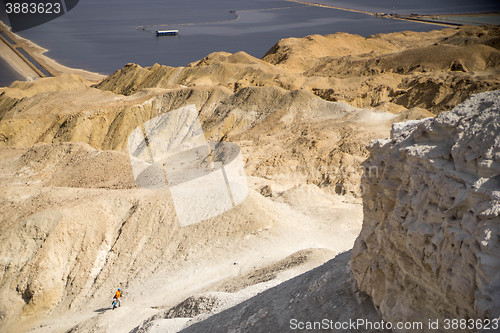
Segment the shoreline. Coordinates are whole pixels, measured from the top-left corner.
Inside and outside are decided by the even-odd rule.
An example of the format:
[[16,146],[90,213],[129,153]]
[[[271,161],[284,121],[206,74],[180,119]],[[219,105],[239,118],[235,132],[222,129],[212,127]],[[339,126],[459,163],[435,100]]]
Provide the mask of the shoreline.
[[477,15],[475,16],[496,15],[500,15],[500,13],[496,12],[478,13],[466,13],[462,14],[458,13],[452,14],[414,14],[408,15],[394,14],[380,13],[367,11],[336,6],[314,2],[303,1],[299,0],[285,0],[291,2],[298,3],[306,5],[340,10],[364,14],[381,18],[400,20],[407,21],[416,22],[424,24],[435,25],[447,27],[455,27],[465,25],[461,23],[446,22],[438,21],[434,21],[429,19],[430,17],[441,16],[443,17],[450,16]]
[[[12,32],[10,28],[0,20],[0,55],[7,63],[13,69],[23,77],[25,81],[31,81],[40,78],[58,76],[62,74],[77,74],[90,81],[99,81],[108,76],[103,74],[65,66],[59,63],[45,54],[48,50],[17,34]],[[467,23],[460,23],[437,21],[435,16],[448,17],[470,15],[478,16],[493,15],[500,15],[498,12],[482,13],[470,13],[462,14],[458,13],[446,14],[418,14],[404,15],[379,13],[356,9],[340,7],[321,3],[298,0],[285,0],[288,2],[301,4],[307,6],[313,6],[339,10],[363,14],[381,18],[401,20],[446,27],[457,27]],[[145,28],[151,26],[141,26],[135,28]],[[237,13],[233,13],[236,15],[235,21],[239,18]]]
[[[17,72],[28,81],[32,81],[41,78],[58,76],[64,74],[76,74],[90,81],[98,81],[104,79],[106,75],[85,70],[68,67],[61,64],[49,57],[45,55],[48,50],[27,39],[22,37],[17,34],[12,32],[10,28],[4,23],[0,21],[0,56]],[[34,64],[29,58],[33,59],[38,65]],[[28,55],[27,58],[24,54]]]

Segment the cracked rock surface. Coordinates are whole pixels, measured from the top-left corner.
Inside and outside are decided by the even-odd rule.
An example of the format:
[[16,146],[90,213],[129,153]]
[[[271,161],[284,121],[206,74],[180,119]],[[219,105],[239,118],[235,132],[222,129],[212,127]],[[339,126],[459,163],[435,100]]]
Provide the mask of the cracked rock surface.
[[437,117],[393,125],[390,140],[374,140],[369,148],[371,155],[364,163],[372,172],[362,179],[365,192],[363,196],[364,218],[362,231],[355,243],[351,267],[361,290],[369,294],[386,321],[425,321],[429,319],[462,318],[498,318],[500,314],[500,90],[475,95],[449,112],[444,112]]

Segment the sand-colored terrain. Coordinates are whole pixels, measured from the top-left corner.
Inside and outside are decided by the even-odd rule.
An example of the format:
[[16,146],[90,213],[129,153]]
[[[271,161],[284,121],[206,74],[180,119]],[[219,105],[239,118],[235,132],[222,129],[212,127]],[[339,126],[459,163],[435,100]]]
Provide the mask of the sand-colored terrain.
[[[421,33],[408,32],[364,37],[342,34],[281,40],[260,60],[243,53],[214,53],[185,67],[175,68],[156,64],[146,69],[131,63],[97,84],[74,74],[17,83],[0,90],[0,204],[0,330],[43,332],[123,332],[176,331],[190,325],[196,331],[198,323],[215,313],[236,306],[267,289],[265,296],[249,300],[251,310],[272,299],[295,302],[290,313],[299,309],[302,301],[321,314],[344,319],[335,308],[347,303],[349,309],[366,318],[380,318],[368,299],[357,291],[345,255],[312,272],[301,274],[352,248],[362,224],[361,179],[364,175],[361,163],[367,156],[366,146],[373,138],[388,137],[392,122],[429,117],[461,102],[472,93],[499,87],[499,29],[495,27],[468,27]],[[206,138],[211,141],[230,141],[241,146],[250,191],[248,197],[237,207],[221,215],[187,227],[180,227],[169,190],[137,188],[132,173],[126,140],[134,128],[159,115],[190,104],[196,105]],[[111,296],[118,285],[124,289],[123,307],[110,311]],[[339,302],[320,292],[318,286],[332,283]],[[281,309],[279,303],[268,309]]]
[[[261,290],[322,263],[339,252],[350,248],[360,229],[361,209],[358,201],[329,194],[313,185],[292,187],[274,198],[264,197],[253,190],[245,201],[235,209],[223,215],[189,227],[179,227],[168,191],[137,189],[133,183],[127,155],[119,152],[99,151],[79,143],[39,145],[27,150],[6,148],[2,153],[2,220],[1,229],[4,272],[2,276],[2,312],[7,319],[19,313],[15,324],[7,320],[1,324],[23,330],[41,318],[40,331],[64,331],[77,324],[82,327],[77,331],[86,331],[90,326],[103,332],[113,327],[121,331],[129,331],[149,317],[182,301],[189,296],[210,292],[222,293],[219,298],[246,299]],[[110,293],[118,284],[126,291],[120,312],[108,313]],[[257,189],[264,180],[251,178],[250,185]],[[120,322],[119,317],[132,315],[136,319]],[[292,255],[305,249],[313,249],[302,254]]]
[[131,64],[116,72],[96,87],[127,95],[151,87],[173,88],[181,86],[195,87],[223,86],[235,92],[247,87],[276,86],[290,91],[303,89],[329,101],[344,101],[358,107],[371,107],[397,111],[419,107],[435,113],[450,109],[461,102],[472,93],[496,89],[500,84],[498,71],[500,60],[499,42],[500,30],[497,26],[481,27],[466,26],[459,28],[451,28],[424,33],[406,32],[375,35],[366,38],[356,35],[341,33],[324,36],[315,35],[304,38],[290,38],[279,41],[261,60],[242,52],[231,54],[221,52],[210,54],[205,58],[184,68],[178,68],[156,65],[146,68]]

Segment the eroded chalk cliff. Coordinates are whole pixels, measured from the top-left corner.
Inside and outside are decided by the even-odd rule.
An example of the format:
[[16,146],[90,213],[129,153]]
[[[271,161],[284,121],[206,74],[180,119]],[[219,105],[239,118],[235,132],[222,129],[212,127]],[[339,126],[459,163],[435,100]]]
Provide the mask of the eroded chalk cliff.
[[500,90],[475,95],[452,110],[433,118],[394,124],[389,139],[373,141],[369,148],[371,155],[364,164],[371,171],[363,179],[364,222],[362,231],[356,241],[353,253],[351,267],[361,290],[369,294],[385,319],[391,321],[423,321],[425,329],[429,319],[499,318],[500,312]]

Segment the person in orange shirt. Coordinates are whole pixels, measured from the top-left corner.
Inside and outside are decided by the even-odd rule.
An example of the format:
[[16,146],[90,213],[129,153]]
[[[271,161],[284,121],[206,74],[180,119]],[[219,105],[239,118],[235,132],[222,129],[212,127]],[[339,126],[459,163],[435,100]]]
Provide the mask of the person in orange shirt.
[[121,293],[121,288],[118,288],[118,289],[115,294],[113,298],[114,300],[115,298],[119,307],[121,304],[121,299],[120,301]]

